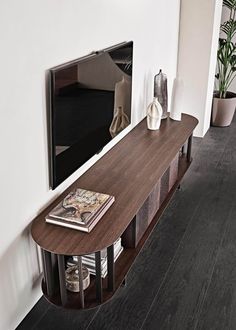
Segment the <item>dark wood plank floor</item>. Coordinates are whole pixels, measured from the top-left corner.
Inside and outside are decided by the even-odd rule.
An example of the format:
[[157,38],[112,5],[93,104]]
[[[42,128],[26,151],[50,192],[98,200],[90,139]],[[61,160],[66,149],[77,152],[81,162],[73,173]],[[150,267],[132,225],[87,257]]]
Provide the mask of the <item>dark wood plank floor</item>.
[[167,329],[185,330],[198,329],[208,330],[212,329],[227,330],[236,330],[236,190],[236,117],[230,128],[211,128],[203,139],[194,138],[193,145],[194,161],[182,182],[181,189],[177,191],[154,231],[128,274],[128,281],[126,287],[121,288],[109,302],[98,308],[86,311],[69,311],[57,308],[48,304],[44,298],[40,300],[19,326],[18,330],[31,329],[39,330],[66,329],[98,330]]

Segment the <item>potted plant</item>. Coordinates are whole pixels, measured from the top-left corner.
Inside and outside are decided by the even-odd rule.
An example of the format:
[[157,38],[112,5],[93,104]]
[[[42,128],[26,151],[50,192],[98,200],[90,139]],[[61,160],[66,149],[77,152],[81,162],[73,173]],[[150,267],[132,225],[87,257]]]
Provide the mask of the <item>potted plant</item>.
[[235,111],[236,103],[236,94],[229,91],[229,88],[233,81],[236,76],[236,45],[234,41],[234,37],[236,33],[236,23],[235,19],[236,11],[236,0],[223,0],[223,6],[227,7],[229,11],[229,18],[221,25],[220,30],[222,36],[225,36],[219,38],[219,43],[217,55],[217,71],[216,78],[218,82],[218,90],[214,92],[212,112],[212,126],[230,126]]

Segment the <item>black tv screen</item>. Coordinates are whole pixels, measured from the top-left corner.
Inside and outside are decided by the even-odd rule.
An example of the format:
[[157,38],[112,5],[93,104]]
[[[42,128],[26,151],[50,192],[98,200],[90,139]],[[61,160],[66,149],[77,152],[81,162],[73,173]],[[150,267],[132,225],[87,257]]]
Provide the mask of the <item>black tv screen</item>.
[[108,143],[125,128],[130,124],[131,118],[132,63],[133,42],[126,42],[121,44],[99,51],[93,53],[89,55],[61,65],[48,70],[49,104],[49,112],[48,112],[50,175],[50,187],[54,189],[93,156],[101,151],[104,146]]

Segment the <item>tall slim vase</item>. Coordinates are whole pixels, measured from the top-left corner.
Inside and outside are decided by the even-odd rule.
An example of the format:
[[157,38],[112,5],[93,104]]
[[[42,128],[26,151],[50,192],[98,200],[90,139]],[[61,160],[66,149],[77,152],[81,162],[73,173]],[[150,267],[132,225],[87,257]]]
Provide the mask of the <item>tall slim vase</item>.
[[167,80],[167,76],[160,70],[158,74],[154,76],[154,97],[158,98],[158,100],[162,107],[162,119],[166,119],[167,118],[168,104],[168,99]]

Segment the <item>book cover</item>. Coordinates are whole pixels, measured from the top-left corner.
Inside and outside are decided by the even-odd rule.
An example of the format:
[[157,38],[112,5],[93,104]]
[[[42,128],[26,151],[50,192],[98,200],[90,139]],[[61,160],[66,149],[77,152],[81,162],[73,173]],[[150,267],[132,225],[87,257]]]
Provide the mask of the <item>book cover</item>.
[[71,216],[71,212],[67,221],[66,218],[60,218],[57,216],[55,217],[51,216],[52,213],[57,207],[53,209],[53,210],[46,218],[46,222],[60,226],[78,230],[83,231],[89,233],[95,226],[101,218],[106,212],[114,201],[115,199],[113,196],[105,195],[108,196],[107,200],[102,204],[99,205],[99,207],[96,207],[97,212],[93,211],[93,212],[86,221],[82,221],[78,220],[78,222],[75,217],[72,221]]
[[68,194],[49,214],[49,217],[59,219],[73,223],[84,225],[88,224],[90,221],[99,210],[111,201],[115,197],[105,194],[91,191],[78,188]]

